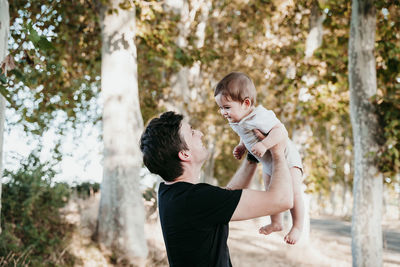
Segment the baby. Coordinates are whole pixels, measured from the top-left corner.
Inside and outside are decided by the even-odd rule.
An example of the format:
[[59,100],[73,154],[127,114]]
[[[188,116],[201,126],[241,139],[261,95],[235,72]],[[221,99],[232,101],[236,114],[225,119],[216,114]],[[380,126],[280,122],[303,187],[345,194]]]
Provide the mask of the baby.
[[[287,138],[287,133],[285,127],[277,118],[273,111],[268,110],[261,106],[255,107],[256,97],[256,90],[252,81],[246,74],[238,72],[232,72],[223,78],[217,85],[214,92],[215,100],[219,107],[221,113],[228,121],[231,127],[240,137],[240,143],[233,149],[233,154],[236,159],[240,159],[247,150],[251,152],[262,164],[263,168],[263,178],[266,190],[268,190],[271,181],[272,167],[272,158],[269,149],[284,139],[287,139],[287,145],[285,153],[293,182],[294,200],[294,207],[290,210],[292,218],[293,225],[290,231],[283,239],[289,244],[295,244],[299,239],[302,231],[304,218],[304,210],[301,189],[303,168],[300,155],[292,141]],[[271,215],[271,224],[265,226],[260,228],[259,232],[263,234],[267,235],[273,232],[282,230],[282,214]],[[258,129],[268,136],[260,142],[251,130]]]

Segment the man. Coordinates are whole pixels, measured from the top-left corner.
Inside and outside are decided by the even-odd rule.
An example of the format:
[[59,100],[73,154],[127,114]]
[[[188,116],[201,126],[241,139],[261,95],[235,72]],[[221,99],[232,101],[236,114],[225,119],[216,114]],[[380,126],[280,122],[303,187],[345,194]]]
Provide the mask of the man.
[[[160,175],[165,182],[160,184],[159,193],[159,211],[161,224],[169,262],[170,266],[232,266],[227,245],[229,221],[243,220],[275,214],[293,208],[293,192],[289,170],[286,163],[284,152],[285,144],[281,143],[270,149],[273,160],[272,183],[268,192],[245,189],[249,184],[256,168],[256,163],[245,160],[225,189],[199,182],[201,168],[208,155],[207,149],[203,145],[201,132],[193,129],[187,122],[183,120],[183,116],[172,112],[167,112],[150,121],[142,135],[140,143],[144,163],[150,172]],[[263,135],[258,131],[257,136],[262,139]]]

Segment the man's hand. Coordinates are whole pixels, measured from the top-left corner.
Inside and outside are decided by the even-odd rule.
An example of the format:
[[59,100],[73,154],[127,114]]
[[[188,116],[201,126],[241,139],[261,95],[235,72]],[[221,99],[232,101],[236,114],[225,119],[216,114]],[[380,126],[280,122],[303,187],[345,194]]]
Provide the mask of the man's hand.
[[262,142],[259,142],[257,143],[252,147],[251,152],[254,153],[252,154],[261,158],[265,153],[266,152],[266,148]]
[[268,136],[268,134],[264,134],[264,133],[257,129],[254,129],[252,130],[255,135],[258,139],[260,141],[261,141]]
[[233,151],[233,154],[236,159],[240,160],[246,151],[246,149],[243,143],[241,143],[235,147]]
[[285,155],[285,153],[284,153],[287,143],[286,141],[283,141],[270,148],[270,152],[271,152],[273,159],[276,156],[280,156],[284,157]]

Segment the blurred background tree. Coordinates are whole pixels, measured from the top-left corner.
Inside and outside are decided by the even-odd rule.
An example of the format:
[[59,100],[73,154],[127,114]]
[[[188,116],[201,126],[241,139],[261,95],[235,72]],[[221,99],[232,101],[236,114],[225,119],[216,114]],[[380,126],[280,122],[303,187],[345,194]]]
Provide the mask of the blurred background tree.
[[[352,128],[349,111],[348,49],[350,29],[351,2],[347,1],[313,0],[289,1],[265,0],[199,1],[195,0],[163,1],[121,1],[121,8],[136,7],[136,34],[134,39],[137,49],[138,86],[141,111],[144,123],[164,110],[175,109],[189,116],[194,127],[202,130],[210,155],[202,176],[203,181],[225,185],[240,164],[232,157],[232,150],[238,139],[219,113],[213,97],[213,88],[222,77],[233,70],[245,72],[253,79],[258,92],[257,103],[274,111],[287,128],[302,154],[305,167],[306,191],[312,195],[311,206],[313,212],[350,216],[354,168]],[[14,115],[6,118],[6,130],[22,126],[26,132],[40,140],[47,130],[55,128],[61,139],[54,146],[54,158],[61,160],[63,155],[59,149],[65,133],[74,128],[79,132],[85,123],[100,128],[102,103],[99,99],[100,90],[101,38],[99,5],[108,1],[27,1],[10,1],[10,37],[8,50],[15,60],[16,68],[8,73],[4,94],[9,98],[6,110]],[[375,1],[376,13],[376,28],[375,51],[377,78],[377,94],[372,99],[379,116],[379,126],[382,130],[382,143],[375,157],[385,182],[384,190],[399,197],[400,137],[400,30],[399,1]],[[386,204],[397,203],[391,198]]]

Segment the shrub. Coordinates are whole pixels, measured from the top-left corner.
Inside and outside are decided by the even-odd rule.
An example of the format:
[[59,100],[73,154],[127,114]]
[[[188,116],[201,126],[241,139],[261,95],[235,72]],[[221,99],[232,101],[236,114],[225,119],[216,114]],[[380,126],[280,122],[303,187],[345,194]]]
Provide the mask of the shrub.
[[100,189],[100,185],[99,183],[83,182],[84,183],[77,184],[72,187],[72,189],[76,191],[78,196],[84,199],[91,196],[92,194],[97,193]]
[[4,170],[4,176],[9,181],[3,184],[1,218],[3,231],[0,237],[0,261],[2,266],[6,265],[13,266],[71,266],[75,263],[72,255],[68,254],[66,247],[71,236],[73,226],[63,221],[59,210],[67,203],[70,193],[70,189],[68,185],[64,183],[56,183],[51,180],[55,177],[55,172],[49,163],[41,163],[37,155],[33,152],[29,157],[21,162],[21,166],[16,172]]

